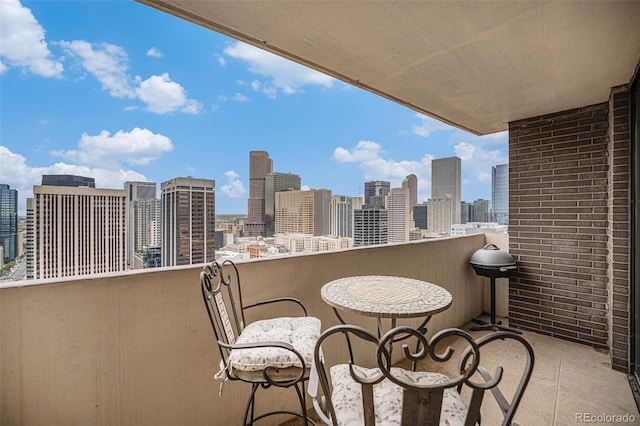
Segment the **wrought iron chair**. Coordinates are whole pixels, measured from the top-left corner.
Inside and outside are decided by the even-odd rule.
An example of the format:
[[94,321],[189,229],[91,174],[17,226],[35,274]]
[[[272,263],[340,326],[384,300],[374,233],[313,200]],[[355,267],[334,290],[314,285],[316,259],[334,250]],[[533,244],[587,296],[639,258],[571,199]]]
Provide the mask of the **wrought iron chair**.
[[[206,265],[200,275],[202,294],[221,356],[220,370],[215,377],[221,380],[239,380],[251,384],[252,388],[245,410],[243,424],[250,425],[263,418],[273,415],[282,414],[301,417],[305,424],[315,424],[307,417],[306,400],[304,385],[308,381],[315,343],[320,335],[320,320],[314,317],[307,316],[307,312],[301,301],[289,297],[273,299],[247,305],[243,303],[239,272],[236,266],[230,259],[220,263],[216,261]],[[255,409],[256,392],[259,388],[268,389],[272,387],[287,388],[291,387],[295,389],[301,408],[300,412],[281,410],[272,411],[256,416]],[[255,321],[247,325],[244,312],[252,308],[277,303],[290,303],[303,315],[296,317],[280,317]],[[272,309],[280,308],[277,312],[283,312],[279,305]]]
[[[318,415],[326,425],[362,425],[366,426],[395,425],[475,425],[480,423],[480,411],[485,392],[490,391],[496,399],[503,415],[502,425],[510,425],[529,381],[534,363],[534,355],[531,345],[520,335],[499,330],[475,340],[463,330],[449,329],[439,332],[429,341],[416,329],[402,326],[392,329],[379,339],[369,331],[354,325],[339,325],[326,330],[318,340],[314,354],[314,375],[309,384],[309,391]],[[503,369],[499,366],[492,375],[480,365],[482,346],[499,339],[512,339],[524,348],[524,369],[516,373],[520,378],[517,387],[508,400],[498,386],[503,378]],[[402,348],[408,361],[414,363],[429,357],[439,365],[450,360],[455,350],[446,344],[453,338],[467,341],[450,375],[429,371],[414,371],[391,366],[390,346],[402,342]],[[325,353],[331,351],[334,358],[337,348],[344,348],[349,355],[344,357],[337,363],[325,365]],[[374,368],[367,368],[361,364],[368,359]],[[353,359],[356,353],[360,359]],[[416,348],[414,353],[409,347]]]

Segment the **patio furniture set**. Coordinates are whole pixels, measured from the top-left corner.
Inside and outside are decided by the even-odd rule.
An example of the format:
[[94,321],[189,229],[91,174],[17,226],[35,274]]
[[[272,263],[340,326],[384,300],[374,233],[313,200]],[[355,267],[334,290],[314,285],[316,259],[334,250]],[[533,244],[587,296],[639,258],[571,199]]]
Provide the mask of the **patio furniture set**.
[[[432,283],[410,278],[380,275],[345,277],[326,283],[321,290],[321,297],[333,310],[340,324],[322,332],[320,319],[308,315],[303,304],[295,298],[285,297],[244,305],[238,269],[232,261],[207,263],[200,275],[202,293],[220,354],[220,369],[215,378],[222,380],[249,382],[252,389],[244,411],[243,426],[277,414],[301,418],[304,424],[317,424],[307,415],[307,393],[311,398],[318,418],[326,425],[474,425],[479,423],[481,408],[487,392],[494,397],[503,414],[503,426],[511,423],[533,371],[534,355],[531,345],[519,333],[498,328],[476,339],[463,329],[451,328],[437,332],[428,340],[426,326],[432,316],[449,308],[453,298],[447,290]],[[481,362],[481,347],[505,339],[522,346],[525,361],[523,371],[518,371],[515,390],[502,393],[503,368],[499,366],[491,373]],[[276,410],[256,415],[255,405],[256,395],[259,388],[294,388],[300,404],[300,412]],[[245,312],[261,306],[289,304],[299,310],[300,316],[283,316],[246,323]],[[373,331],[344,321],[343,312],[376,318],[377,329]],[[407,370],[394,365],[392,356],[394,347],[399,348],[413,368]],[[438,367],[419,368],[423,360],[435,365],[454,363],[456,374],[444,375]],[[398,319],[419,318],[422,322],[416,327],[398,324]],[[461,342],[454,351],[452,342]],[[385,328],[383,322],[386,318],[390,324]]]

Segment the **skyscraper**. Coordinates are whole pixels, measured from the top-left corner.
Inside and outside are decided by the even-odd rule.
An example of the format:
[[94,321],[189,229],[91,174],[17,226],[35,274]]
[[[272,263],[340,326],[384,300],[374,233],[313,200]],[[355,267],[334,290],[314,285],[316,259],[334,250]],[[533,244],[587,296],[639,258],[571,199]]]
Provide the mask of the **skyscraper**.
[[473,222],[485,222],[485,223],[490,221],[490,212],[489,214],[490,207],[490,200],[479,199],[474,201],[473,206]]
[[428,210],[427,204],[426,202],[413,207],[413,218],[415,226],[420,229],[424,230],[428,230],[428,220],[427,222]]
[[469,222],[473,222],[473,216],[474,218],[473,209],[473,203],[469,203],[464,201],[462,202],[461,203],[461,224],[465,224]]
[[144,247],[157,247],[161,245],[161,204],[160,200],[156,198],[157,186],[156,182],[134,182],[130,181],[124,183],[124,188],[127,194],[126,211],[126,218],[127,264],[129,268],[133,268],[134,263],[133,258],[136,253],[141,254]]
[[450,233],[450,224],[461,224],[461,159],[457,157],[450,157],[448,158],[436,159],[432,160],[432,180],[431,197],[434,199],[451,198],[451,216],[448,228]]
[[265,181],[265,201],[264,205],[265,211],[265,237],[272,237],[275,231],[275,193],[278,192],[290,190],[300,190],[301,186],[301,181],[300,176],[294,174],[286,173],[272,172],[266,174]]
[[409,197],[410,209],[417,205],[417,176],[414,174],[410,174],[403,180],[402,184],[402,188],[406,188],[409,189]]
[[389,193],[390,187],[390,182],[386,181],[372,181],[368,182],[365,182],[364,193],[364,208],[370,208],[385,209],[385,196]]
[[388,211],[385,209],[356,209],[354,213],[354,247],[384,244],[388,243]]
[[438,198],[430,198],[427,203],[428,225],[428,229],[433,232],[450,234],[451,232],[452,201],[450,197],[445,195]]
[[18,192],[14,189],[10,189],[10,185],[0,184],[0,245],[3,249],[3,264],[14,261],[18,254]]
[[251,151],[249,165],[249,184],[248,217],[245,226],[245,233],[249,236],[264,236],[266,220],[265,213],[265,183],[266,175],[272,172],[273,164],[266,151]]
[[388,214],[388,242],[404,242],[409,241],[409,234],[411,218],[410,195],[410,188],[392,188],[388,194],[385,203]]
[[215,181],[211,180],[188,177],[180,177],[161,183],[162,225],[162,266],[188,265],[209,262],[215,260]]
[[354,212],[357,209],[362,209],[362,197],[349,197],[341,195],[335,195],[331,197],[330,208],[330,231],[331,235],[345,237],[353,238]]
[[330,235],[330,211],[329,207],[331,198],[331,191],[322,189],[304,191],[296,190],[279,192],[275,193],[275,233],[297,233],[310,234],[315,236]]
[[[120,272],[126,270],[125,239],[125,214],[126,194],[125,190],[109,189],[97,189],[86,184],[94,179],[73,176],[63,179],[45,175],[42,180],[43,185],[33,187],[34,197],[27,200],[28,232],[27,257],[27,277],[32,278],[53,278],[111,272]],[[45,184],[64,182],[63,186]]]
[[502,225],[508,225],[509,219],[509,187],[508,164],[500,164],[492,167],[491,208],[492,221]]

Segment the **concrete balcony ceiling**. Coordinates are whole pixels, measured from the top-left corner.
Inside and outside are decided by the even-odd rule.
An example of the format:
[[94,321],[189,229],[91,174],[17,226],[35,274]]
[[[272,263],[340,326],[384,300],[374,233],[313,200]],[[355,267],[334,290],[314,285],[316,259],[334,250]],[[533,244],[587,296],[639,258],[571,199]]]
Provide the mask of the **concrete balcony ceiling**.
[[477,134],[487,134],[507,129],[508,122],[606,101],[613,86],[629,83],[640,57],[640,1],[589,1],[585,2],[429,1],[406,2],[376,1],[304,1],[232,2],[180,0],[137,0],[143,3],[292,60],[379,95],[417,111]]

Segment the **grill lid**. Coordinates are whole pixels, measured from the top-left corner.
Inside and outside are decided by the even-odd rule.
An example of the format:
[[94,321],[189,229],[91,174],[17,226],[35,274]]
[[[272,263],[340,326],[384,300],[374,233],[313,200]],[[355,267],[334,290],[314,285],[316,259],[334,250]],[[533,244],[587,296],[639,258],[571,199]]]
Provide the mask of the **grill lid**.
[[470,262],[472,265],[489,267],[501,267],[515,265],[515,261],[509,253],[500,249],[494,244],[486,244],[483,248],[476,251],[472,256]]

